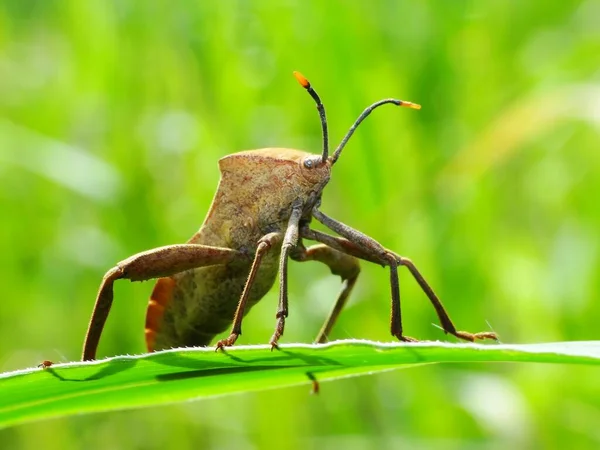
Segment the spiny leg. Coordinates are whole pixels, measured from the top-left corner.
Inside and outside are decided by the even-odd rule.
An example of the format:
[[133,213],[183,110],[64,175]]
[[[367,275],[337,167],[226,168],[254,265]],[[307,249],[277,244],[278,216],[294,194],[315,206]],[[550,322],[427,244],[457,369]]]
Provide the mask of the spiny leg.
[[257,247],[252,265],[235,313],[232,329],[228,337],[217,342],[215,350],[216,351],[225,347],[234,345],[237,339],[242,333],[241,327],[248,298],[251,289],[264,255],[275,245],[281,241],[282,237],[280,233],[273,232],[266,235],[260,239]]
[[305,261],[318,261],[327,265],[334,275],[339,275],[342,279],[342,288],[334,305],[315,339],[315,343],[322,343],[327,342],[329,335],[355,284],[360,272],[360,267],[358,261],[355,257],[339,251],[325,244],[317,244],[306,249],[302,246],[298,246],[290,256],[293,260],[304,262]]
[[229,263],[236,258],[245,257],[242,253],[230,249],[190,244],[180,244],[161,247],[136,254],[120,262],[106,273],[100,286],[96,301],[85,339],[82,360],[86,361],[95,359],[98,344],[113,301],[113,284],[118,279],[128,279],[132,281],[140,281],[170,276],[183,271],[205,266]]
[[299,234],[299,224],[302,213],[302,207],[300,203],[293,206],[285,235],[283,240],[279,264],[280,282],[280,286],[278,307],[276,315],[277,320],[276,329],[269,342],[272,349],[277,347],[277,343],[279,339],[284,333],[285,321],[288,315],[288,299],[287,272],[288,258],[292,249],[297,246]]
[[400,306],[400,294],[396,268],[401,265],[406,266],[427,296],[434,307],[444,331],[461,339],[469,341],[480,339],[492,339],[497,340],[497,335],[492,332],[471,333],[457,330],[440,300],[413,263],[408,259],[400,256],[386,249],[373,239],[354,229],[323,214],[318,209],[314,208],[313,215],[318,221],[343,237],[345,242],[339,245],[341,252],[345,248],[350,249],[349,253],[359,257],[360,252],[363,252],[363,259],[374,260],[383,265],[390,267],[391,274],[390,275],[392,294],[391,333],[401,340],[414,340],[403,335]]

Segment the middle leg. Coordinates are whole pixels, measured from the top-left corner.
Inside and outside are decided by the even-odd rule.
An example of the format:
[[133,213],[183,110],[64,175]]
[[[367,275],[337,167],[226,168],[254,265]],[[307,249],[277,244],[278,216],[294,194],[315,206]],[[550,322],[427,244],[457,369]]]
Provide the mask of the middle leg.
[[325,244],[317,244],[306,249],[304,246],[298,246],[296,250],[289,256],[294,260],[302,262],[307,261],[318,261],[328,266],[334,275],[339,275],[342,279],[342,288],[334,305],[315,339],[315,343],[323,343],[327,341],[329,335],[355,284],[360,272],[360,266],[357,258],[337,250]]
[[255,257],[253,262],[245,285],[236,310],[230,335],[227,338],[219,340],[216,345],[215,351],[228,346],[233,346],[237,339],[242,333],[242,322],[249,294],[264,256],[271,248],[281,242],[281,234],[276,232],[267,234],[260,239],[255,253]]

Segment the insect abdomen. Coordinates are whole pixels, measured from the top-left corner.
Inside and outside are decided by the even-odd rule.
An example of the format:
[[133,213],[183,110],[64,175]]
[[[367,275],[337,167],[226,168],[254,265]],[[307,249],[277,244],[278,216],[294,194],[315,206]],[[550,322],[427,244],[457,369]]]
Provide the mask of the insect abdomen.
[[[213,338],[231,325],[249,270],[249,264],[230,264],[206,267],[188,271],[166,278],[159,279],[152,293],[148,307],[146,321],[146,342],[148,351],[152,351],[176,347],[203,346],[209,345]],[[278,251],[264,259],[250,293],[245,313],[267,293],[274,283],[278,268]]]

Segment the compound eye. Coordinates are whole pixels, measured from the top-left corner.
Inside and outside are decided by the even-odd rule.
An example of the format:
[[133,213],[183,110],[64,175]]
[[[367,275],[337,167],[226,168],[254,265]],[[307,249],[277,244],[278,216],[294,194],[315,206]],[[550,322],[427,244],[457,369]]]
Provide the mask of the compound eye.
[[305,168],[310,169],[314,168],[317,164],[317,160],[316,159],[312,157],[309,157],[305,159],[303,163]]

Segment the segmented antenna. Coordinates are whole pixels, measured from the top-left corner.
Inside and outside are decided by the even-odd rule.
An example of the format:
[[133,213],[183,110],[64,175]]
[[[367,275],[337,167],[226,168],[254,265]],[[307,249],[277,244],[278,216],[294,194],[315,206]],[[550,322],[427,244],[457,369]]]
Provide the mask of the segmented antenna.
[[[336,149],[331,159],[332,166],[336,162],[348,141],[354,133],[356,129],[364,119],[370,115],[373,110],[385,104],[392,104],[399,106],[415,109],[421,109],[421,105],[410,102],[390,98],[381,100],[367,107],[355,121]],[[326,161],[329,153],[328,138],[328,129],[324,106],[321,101],[320,98],[309,82],[301,73],[294,71],[293,74],[302,87],[306,89],[316,103],[320,118],[322,127],[323,139],[322,163]]]
[[302,87],[305,88],[310,95],[315,101],[320,118],[322,128],[323,140],[322,164],[327,160],[329,152],[328,135],[328,129],[325,111],[324,106],[321,101],[320,98],[316,92],[312,87],[310,83],[300,72],[294,71],[293,74]]
[[367,107],[356,120],[342,140],[336,149],[331,159],[332,166],[337,160],[348,141],[362,121],[375,109],[382,105],[390,103],[399,106],[415,109],[421,109],[420,105],[410,102],[394,99],[383,99]]

